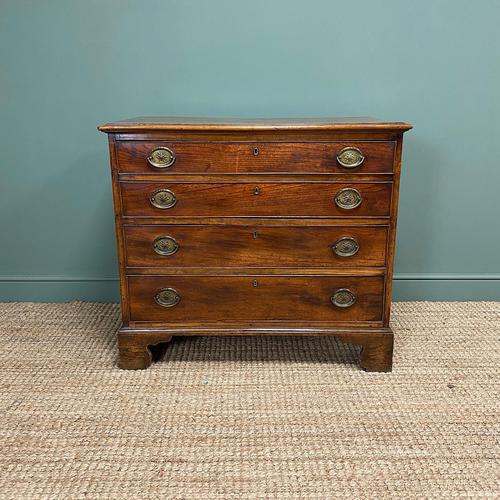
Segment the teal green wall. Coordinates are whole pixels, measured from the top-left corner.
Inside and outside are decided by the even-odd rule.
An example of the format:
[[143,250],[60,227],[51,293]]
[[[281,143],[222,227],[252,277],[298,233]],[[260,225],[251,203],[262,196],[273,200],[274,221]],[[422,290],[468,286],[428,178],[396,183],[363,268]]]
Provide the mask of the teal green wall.
[[95,126],[106,121],[147,114],[246,116],[284,116],[373,115],[384,119],[409,121],[415,128],[406,135],[397,250],[395,299],[500,299],[500,29],[500,2],[496,0],[217,0],[207,1],[177,0],[47,0],[43,1],[1,0],[0,5],[0,300],[108,300],[117,298],[116,264],[111,193],[106,138]]

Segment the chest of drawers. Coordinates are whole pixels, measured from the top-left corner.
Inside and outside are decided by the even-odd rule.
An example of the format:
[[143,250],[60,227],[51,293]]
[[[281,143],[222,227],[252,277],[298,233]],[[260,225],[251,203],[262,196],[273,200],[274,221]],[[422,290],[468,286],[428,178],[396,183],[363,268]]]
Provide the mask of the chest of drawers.
[[123,323],[118,335],[121,368],[140,369],[151,365],[153,346],[183,335],[333,335],[362,347],[359,364],[367,371],[391,371],[393,334],[389,326],[394,249],[403,133],[412,127],[402,122],[383,122],[366,118],[271,120],[230,120],[163,117],[146,117],[105,124],[98,128],[108,134],[118,247],[122,317]]

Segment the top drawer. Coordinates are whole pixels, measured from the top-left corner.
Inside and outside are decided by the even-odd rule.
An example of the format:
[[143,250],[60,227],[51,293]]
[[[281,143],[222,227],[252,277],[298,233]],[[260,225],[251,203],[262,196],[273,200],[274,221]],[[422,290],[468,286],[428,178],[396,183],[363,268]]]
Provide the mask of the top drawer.
[[268,142],[213,142],[125,141],[116,143],[118,164],[119,171],[123,173],[149,174],[195,174],[276,173],[314,173],[318,174],[333,173],[392,173],[395,142],[306,142],[302,143]]

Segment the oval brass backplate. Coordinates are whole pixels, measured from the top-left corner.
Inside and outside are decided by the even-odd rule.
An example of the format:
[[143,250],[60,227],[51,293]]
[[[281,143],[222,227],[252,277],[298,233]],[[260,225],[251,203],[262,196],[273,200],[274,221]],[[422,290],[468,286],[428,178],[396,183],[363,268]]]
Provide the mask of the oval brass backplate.
[[177,252],[179,248],[179,244],[177,242],[173,237],[169,236],[159,236],[154,240],[153,244],[153,248],[155,252],[159,254],[164,256],[168,256],[173,254]]
[[331,301],[334,306],[341,308],[347,308],[352,306],[356,302],[357,298],[355,294],[350,290],[346,288],[342,288],[337,290],[331,297]]
[[336,193],[334,200],[336,205],[341,208],[347,210],[356,208],[360,205],[362,201],[362,197],[360,193],[357,189],[353,188],[343,188]]
[[341,150],[337,155],[337,160],[340,165],[345,168],[355,168],[361,165],[365,158],[361,150],[355,147],[346,147]]
[[349,257],[355,255],[359,250],[359,244],[355,238],[351,237],[341,237],[332,245],[332,249],[335,254],[341,257]]
[[172,150],[166,147],[157,147],[152,150],[147,158],[147,160],[151,166],[161,169],[170,167],[175,162],[176,158]]
[[161,209],[167,209],[171,208],[175,205],[177,201],[175,193],[167,189],[160,189],[155,191],[151,194],[149,199],[151,204],[155,207]]
[[154,299],[157,304],[163,307],[172,307],[176,305],[180,302],[181,298],[177,291],[172,288],[163,288],[158,291],[155,296]]

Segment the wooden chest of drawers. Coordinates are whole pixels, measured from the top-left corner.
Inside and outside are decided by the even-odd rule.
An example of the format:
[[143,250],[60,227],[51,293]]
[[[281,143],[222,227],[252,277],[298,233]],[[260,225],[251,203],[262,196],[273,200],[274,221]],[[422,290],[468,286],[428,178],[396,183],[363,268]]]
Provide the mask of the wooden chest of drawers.
[[152,361],[152,347],[181,335],[333,335],[362,346],[360,365],[368,371],[391,371],[393,335],[389,325],[393,263],[403,133],[412,127],[402,122],[390,123],[369,119],[238,120],[153,117],[110,123],[98,128],[108,134],[110,152],[118,244],[123,325],[119,333],[120,367],[127,369],[147,368]]

